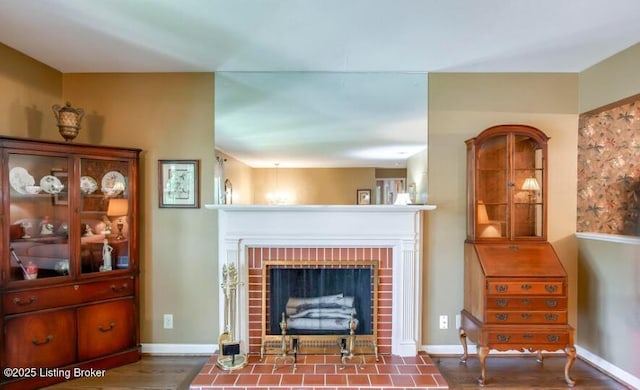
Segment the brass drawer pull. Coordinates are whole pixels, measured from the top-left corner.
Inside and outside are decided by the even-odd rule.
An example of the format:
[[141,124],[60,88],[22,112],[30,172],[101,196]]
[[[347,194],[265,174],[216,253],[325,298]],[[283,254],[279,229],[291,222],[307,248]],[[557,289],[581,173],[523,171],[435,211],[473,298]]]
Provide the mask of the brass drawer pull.
[[557,290],[558,286],[556,285],[545,285],[545,290],[550,293],[555,293]]
[[19,306],[26,306],[31,304],[37,300],[38,299],[34,296],[31,296],[28,301],[22,301],[21,298],[18,297],[14,298],[14,304],[18,305]]
[[98,330],[105,333],[111,331],[115,328],[115,322],[110,322],[109,327],[110,328],[105,328],[101,325],[98,326]]
[[545,319],[548,321],[557,321],[558,319],[558,315],[553,313],[545,313]]
[[508,335],[497,335],[497,337],[498,341],[503,342],[508,342],[510,340],[510,336]]
[[508,314],[504,313],[497,313],[496,315],[495,313],[495,318],[500,321],[506,321],[508,318]]
[[549,342],[558,342],[559,340],[559,336],[555,335],[547,335],[546,337]]
[[120,292],[124,291],[128,288],[128,284],[127,283],[123,283],[121,287],[117,288],[115,284],[111,285],[111,290],[114,292]]
[[527,291],[531,289],[533,287],[529,284],[523,284],[522,286],[521,284],[521,289]]
[[545,300],[545,303],[547,307],[553,308],[557,307],[557,303],[558,304],[557,300]]
[[35,337],[32,341],[32,344],[38,346],[43,345],[48,343],[53,339],[53,335],[49,335],[43,340],[45,341],[38,341]]
[[495,288],[497,292],[506,292],[508,289],[508,285],[496,285]]
[[509,301],[506,299],[497,299],[495,302],[497,306],[501,307],[505,307],[507,306]]
[[528,320],[533,316],[529,313],[522,313],[521,316],[523,319]]

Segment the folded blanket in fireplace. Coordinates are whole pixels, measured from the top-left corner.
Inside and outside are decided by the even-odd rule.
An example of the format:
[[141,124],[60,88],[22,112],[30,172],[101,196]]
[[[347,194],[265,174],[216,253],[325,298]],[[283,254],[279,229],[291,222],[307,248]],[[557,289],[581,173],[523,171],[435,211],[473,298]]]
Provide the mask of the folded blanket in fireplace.
[[318,307],[319,308],[306,309],[295,313],[290,315],[289,318],[340,318],[347,319],[351,318],[351,315],[356,315],[355,308],[351,307],[328,308]]
[[[288,327],[292,329],[304,330],[323,331],[348,330],[350,319],[356,316],[356,311],[354,307],[354,297],[344,297],[342,293],[334,295],[308,298],[301,298],[293,297],[288,299],[286,306],[286,312],[288,317],[287,322]],[[357,318],[355,321],[357,327]]]
[[286,306],[286,314],[289,316],[304,310],[319,308],[333,308],[337,309],[344,308],[350,308],[354,306],[354,297],[351,296],[345,297],[341,294],[336,294],[334,295],[317,297],[307,298],[302,298],[292,297],[288,299]]
[[[349,329],[349,323],[350,319],[338,318],[291,318],[287,320],[288,328],[293,329],[316,330],[321,331],[344,330]],[[354,319],[357,327],[358,320]]]

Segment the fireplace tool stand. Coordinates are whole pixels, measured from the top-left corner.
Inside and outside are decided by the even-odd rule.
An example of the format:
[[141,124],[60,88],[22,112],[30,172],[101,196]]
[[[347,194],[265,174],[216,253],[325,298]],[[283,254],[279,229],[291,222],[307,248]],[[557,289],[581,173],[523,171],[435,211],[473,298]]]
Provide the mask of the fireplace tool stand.
[[[342,371],[346,366],[346,360],[351,360],[357,356],[353,354],[356,346],[356,339],[355,330],[356,326],[357,326],[352,313],[349,323],[350,334],[347,339],[343,338],[340,340],[341,346],[341,359],[342,365],[340,368]],[[361,361],[359,367],[361,368],[365,365],[365,360],[364,355],[360,355]]]
[[238,283],[238,277],[236,268],[233,264],[223,265],[223,272],[221,285],[224,295],[224,331],[220,335],[218,340],[219,350],[219,355],[215,365],[223,370],[230,371],[240,369],[247,365],[248,361],[247,356],[240,353],[240,342],[234,339],[236,308],[236,295]]
[[[275,357],[272,372],[275,372],[278,368],[278,361],[282,359],[285,364],[290,359],[293,366],[293,372],[295,372],[297,368],[297,355],[298,339],[296,338],[291,339],[291,338],[287,336],[287,324],[284,311],[282,314],[282,319],[280,323],[281,333],[281,354]],[[293,348],[289,349],[289,341],[292,345]]]

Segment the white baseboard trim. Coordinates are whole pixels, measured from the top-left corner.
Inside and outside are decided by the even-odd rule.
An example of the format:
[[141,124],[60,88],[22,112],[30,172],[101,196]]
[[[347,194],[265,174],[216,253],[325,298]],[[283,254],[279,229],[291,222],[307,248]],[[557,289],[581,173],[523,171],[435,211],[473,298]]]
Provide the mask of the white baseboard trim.
[[578,355],[587,362],[617,379],[627,385],[631,386],[631,388],[640,389],[640,379],[605,360],[582,347],[576,345],[576,350]]
[[170,344],[148,343],[144,343],[141,345],[143,354],[158,355],[213,355],[218,349],[218,344]]
[[[586,361],[590,364],[632,388],[640,389],[640,379],[581,347],[576,345],[576,350],[577,356]],[[462,355],[463,349],[461,345],[422,345],[421,350],[432,355]],[[491,355],[498,355],[502,354],[511,355],[535,355],[535,353],[528,352],[512,351],[500,352],[502,351],[491,351]],[[468,354],[476,354],[477,350],[475,345],[470,344],[468,347]],[[558,351],[550,354],[555,354],[564,355],[564,352]]]

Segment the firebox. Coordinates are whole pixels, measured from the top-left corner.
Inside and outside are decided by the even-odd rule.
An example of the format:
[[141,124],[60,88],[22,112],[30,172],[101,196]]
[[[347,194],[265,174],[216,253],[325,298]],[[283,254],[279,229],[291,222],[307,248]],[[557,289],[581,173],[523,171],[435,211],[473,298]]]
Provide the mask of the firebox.
[[358,347],[377,354],[376,340],[377,336],[377,292],[378,288],[377,261],[325,262],[293,261],[264,261],[263,266],[263,285],[262,354],[281,348],[283,329],[283,320],[286,334],[297,346],[298,353],[305,354],[338,352],[343,346],[345,338],[351,331],[350,327],[355,320],[355,332]]

